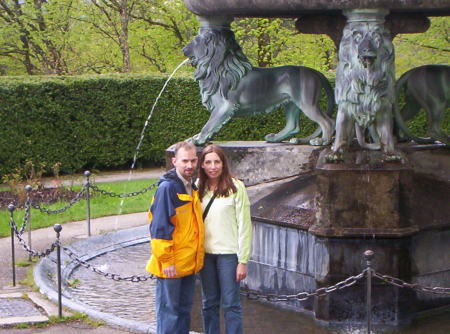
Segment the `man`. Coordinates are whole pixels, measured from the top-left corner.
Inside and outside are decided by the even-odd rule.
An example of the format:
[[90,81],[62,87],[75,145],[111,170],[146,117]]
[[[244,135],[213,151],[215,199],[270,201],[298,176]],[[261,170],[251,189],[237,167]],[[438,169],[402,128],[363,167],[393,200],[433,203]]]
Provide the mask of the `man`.
[[161,177],[149,212],[152,255],[146,267],[147,271],[157,276],[156,296],[157,334],[188,334],[190,326],[190,316],[193,300],[195,281],[195,274],[203,267],[204,249],[203,241],[204,233],[201,205],[197,189],[192,180],[197,164],[196,147],[191,143],[181,142],[176,144],[174,157],[172,161],[174,168]]

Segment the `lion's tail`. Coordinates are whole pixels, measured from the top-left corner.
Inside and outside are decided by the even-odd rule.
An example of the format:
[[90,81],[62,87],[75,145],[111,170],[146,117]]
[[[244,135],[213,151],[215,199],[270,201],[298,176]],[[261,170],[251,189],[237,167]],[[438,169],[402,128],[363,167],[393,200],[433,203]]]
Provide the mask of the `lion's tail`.
[[334,113],[334,108],[335,100],[334,91],[330,83],[326,77],[321,72],[321,80],[327,96],[327,108],[326,112],[329,117],[332,117],[333,111]]
[[[320,79],[322,86],[326,93],[327,99],[327,107],[326,114],[331,118],[334,111],[334,91],[330,83],[326,77],[321,72],[317,71],[315,71],[318,75]],[[310,136],[303,138],[297,138],[296,141],[297,144],[309,144],[310,140],[319,137],[322,132],[320,127],[318,127]]]
[[408,139],[413,140],[419,144],[425,144],[434,143],[434,140],[430,138],[422,138],[415,135],[410,131],[405,122],[401,114],[399,106],[399,97],[401,92],[403,91],[404,87],[412,72],[413,71],[408,71],[407,73],[403,74],[397,82],[395,86],[395,92],[394,115],[396,124]]
[[365,130],[356,122],[355,121],[355,126],[357,139],[360,146],[365,149],[372,150],[379,150],[381,147],[380,143],[367,143],[365,140],[365,134],[364,136]]

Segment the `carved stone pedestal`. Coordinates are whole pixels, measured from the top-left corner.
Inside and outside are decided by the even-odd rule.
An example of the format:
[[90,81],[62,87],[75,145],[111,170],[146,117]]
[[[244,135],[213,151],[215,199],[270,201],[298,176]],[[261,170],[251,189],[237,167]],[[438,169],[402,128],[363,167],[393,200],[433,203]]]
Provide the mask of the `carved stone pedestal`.
[[316,166],[317,176],[316,182],[317,190],[315,201],[316,215],[316,223],[308,230],[317,236],[342,237],[360,237],[369,236],[400,237],[417,232],[417,227],[412,220],[411,213],[411,201],[414,195],[413,178],[413,169],[408,163],[402,162],[388,163],[382,161],[382,153],[374,151],[355,151],[346,153],[346,161],[338,164],[326,162],[326,155],[330,153],[329,149],[322,151]]

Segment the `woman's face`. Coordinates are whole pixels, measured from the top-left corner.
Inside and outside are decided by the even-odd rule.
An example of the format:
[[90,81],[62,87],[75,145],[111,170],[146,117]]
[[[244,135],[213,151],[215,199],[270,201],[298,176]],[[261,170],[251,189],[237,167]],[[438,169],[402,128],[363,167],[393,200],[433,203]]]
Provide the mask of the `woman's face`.
[[222,161],[219,156],[214,152],[212,152],[207,154],[206,153],[204,161],[201,166],[204,170],[209,179],[216,179],[220,177],[222,173],[223,168],[223,164]]

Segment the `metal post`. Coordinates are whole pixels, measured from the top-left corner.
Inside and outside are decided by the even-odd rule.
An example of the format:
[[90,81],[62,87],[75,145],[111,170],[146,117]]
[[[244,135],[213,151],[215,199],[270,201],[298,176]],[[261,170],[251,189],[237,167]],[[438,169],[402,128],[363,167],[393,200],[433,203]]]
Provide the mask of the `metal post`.
[[364,253],[364,257],[366,261],[366,278],[367,276],[366,285],[366,304],[367,326],[367,334],[371,334],[372,330],[372,277],[372,273],[371,262],[374,256],[374,252],[371,250],[366,250]]
[[91,174],[90,171],[85,171],[84,174],[86,178],[85,187],[86,185],[86,199],[87,219],[87,233],[90,238],[91,234],[90,217],[90,183],[89,178]]
[[[31,222],[31,210],[29,210],[28,225],[29,223],[28,230],[28,244],[30,248],[31,250],[32,248],[31,233],[32,229]],[[32,187],[31,185],[27,185],[25,186],[26,194],[26,198],[27,204],[31,205],[30,201],[31,201],[30,195],[31,196]],[[28,261],[31,262],[32,260],[32,256],[30,252],[29,254]],[[25,209],[25,213],[26,215],[27,208],[26,206]]]
[[[14,230],[12,226],[12,223],[10,222],[11,236],[11,249],[12,267],[12,271],[13,285],[15,288],[16,284],[16,280],[15,263],[15,255],[14,234]],[[9,204],[8,206],[8,210],[10,211],[11,222],[12,221],[13,213],[15,209],[15,207],[13,204]]]
[[59,224],[55,224],[54,227],[54,231],[56,232],[57,244],[57,269],[58,289],[58,312],[59,318],[62,318],[62,292],[61,271],[61,260],[60,237],[60,233],[63,227]]

